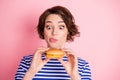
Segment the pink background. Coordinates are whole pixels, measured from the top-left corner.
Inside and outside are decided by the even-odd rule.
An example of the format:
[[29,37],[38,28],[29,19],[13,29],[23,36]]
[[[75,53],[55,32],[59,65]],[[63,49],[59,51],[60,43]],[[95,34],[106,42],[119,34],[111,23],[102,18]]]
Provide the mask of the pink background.
[[81,37],[75,39],[75,42],[69,43],[67,43],[67,47],[71,48],[75,51],[78,56],[86,60],[90,63],[92,74],[93,80],[120,80],[120,28],[120,1],[118,0],[40,0],[0,0],[0,80],[13,80],[17,69],[22,57],[26,55],[34,53],[35,49],[46,44],[45,43],[44,41],[39,39],[36,29],[39,17],[42,12],[49,7],[56,5],[62,5],[66,7],[71,11],[75,18],[76,22],[80,27]]

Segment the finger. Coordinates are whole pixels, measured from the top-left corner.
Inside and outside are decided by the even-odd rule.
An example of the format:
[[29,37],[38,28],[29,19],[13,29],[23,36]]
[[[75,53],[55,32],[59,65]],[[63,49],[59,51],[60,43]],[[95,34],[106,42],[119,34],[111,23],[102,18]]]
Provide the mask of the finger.
[[74,58],[73,54],[66,53],[66,55],[68,59],[67,63],[68,62],[75,60],[72,58]]
[[41,57],[40,53],[41,54],[45,52],[45,51],[49,49],[50,48],[41,47],[39,49],[38,47],[35,53],[35,55],[40,55],[40,57]]
[[43,52],[49,49],[49,48],[44,47],[40,47],[38,48],[37,49],[37,50]]
[[78,63],[77,56],[70,54],[68,60],[68,62],[72,64],[72,67],[77,67],[78,65]]
[[74,55],[72,54],[68,54],[67,52],[68,59],[69,61],[74,59]]
[[35,60],[40,59],[38,60],[42,61],[42,57],[41,59],[42,53],[47,49],[43,48],[37,48],[37,50],[35,51],[33,59]]
[[76,55],[75,58],[75,65],[78,66],[78,59]]
[[73,54],[73,51],[70,49],[63,49],[63,51],[69,54]]
[[62,50],[67,52],[71,51],[69,52],[73,51],[70,49],[64,48]]
[[47,58],[43,61],[44,63],[44,65],[51,59]]

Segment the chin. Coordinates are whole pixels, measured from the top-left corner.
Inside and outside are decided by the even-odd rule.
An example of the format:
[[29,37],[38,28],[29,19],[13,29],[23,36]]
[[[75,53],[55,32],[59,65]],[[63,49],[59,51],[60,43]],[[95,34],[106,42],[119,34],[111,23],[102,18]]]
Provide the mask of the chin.
[[51,43],[47,46],[50,48],[54,48],[59,49],[63,48],[63,44],[61,43],[62,44],[58,43],[60,44],[56,43]]
[[61,47],[51,47],[49,48],[61,49]]
[[61,49],[62,47],[61,46],[53,45],[48,47],[52,48]]

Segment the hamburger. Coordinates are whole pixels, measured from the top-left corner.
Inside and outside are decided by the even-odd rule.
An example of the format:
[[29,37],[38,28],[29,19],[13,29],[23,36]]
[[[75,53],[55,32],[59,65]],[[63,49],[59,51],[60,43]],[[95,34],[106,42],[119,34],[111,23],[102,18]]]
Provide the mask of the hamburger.
[[54,48],[52,48],[48,49],[45,53],[46,53],[46,57],[49,58],[53,58],[57,59],[62,58],[65,54],[65,52],[63,50]]

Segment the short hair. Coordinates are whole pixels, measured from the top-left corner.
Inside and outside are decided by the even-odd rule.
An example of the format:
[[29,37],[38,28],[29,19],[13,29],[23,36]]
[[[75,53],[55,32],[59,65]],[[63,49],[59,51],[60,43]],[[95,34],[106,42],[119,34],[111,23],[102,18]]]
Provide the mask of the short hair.
[[46,17],[51,14],[55,14],[60,15],[66,25],[66,26],[68,30],[67,41],[74,41],[74,37],[77,36],[81,35],[80,34],[80,32],[79,32],[77,27],[78,27],[75,23],[74,17],[73,16],[70,11],[66,8],[61,6],[55,6],[53,7],[48,9],[43,12],[40,17],[39,20],[37,27],[37,30],[40,38],[43,39],[44,39],[44,30]]

